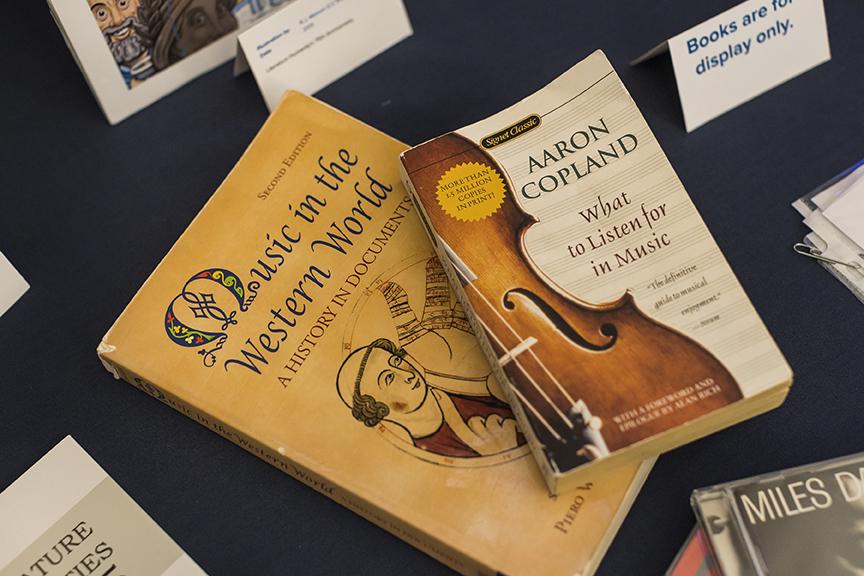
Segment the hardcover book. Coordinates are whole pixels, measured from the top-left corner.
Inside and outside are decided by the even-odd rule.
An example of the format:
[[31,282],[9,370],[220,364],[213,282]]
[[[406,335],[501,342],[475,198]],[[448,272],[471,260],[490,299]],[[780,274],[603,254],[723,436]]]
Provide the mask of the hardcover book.
[[99,346],[99,354],[109,371],[464,574],[589,574],[594,570],[649,469],[640,463],[588,478],[568,497],[550,498],[500,385],[481,351],[461,304],[455,298],[399,177],[398,156],[407,146],[317,101],[295,92],[287,94],[233,170],[129,304]]
[[67,436],[4,491],[0,495],[0,576],[117,576],[130,573],[143,576],[205,576],[205,572],[173,541],[87,453],[71,436]]
[[535,94],[496,115],[403,152],[402,176],[419,209],[450,279],[503,386],[552,492],[573,489],[589,470],[608,469],[667,450],[778,405],[785,398],[793,374],[731,270],[636,105],[602,52],[597,51]]

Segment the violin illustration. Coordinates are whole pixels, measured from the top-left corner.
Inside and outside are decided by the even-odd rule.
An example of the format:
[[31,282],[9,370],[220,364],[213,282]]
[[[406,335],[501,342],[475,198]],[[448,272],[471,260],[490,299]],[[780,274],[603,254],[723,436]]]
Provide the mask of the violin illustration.
[[[743,398],[741,391],[733,376],[711,353],[689,337],[647,316],[639,309],[629,290],[612,302],[590,303],[562,290],[538,268],[526,250],[525,234],[538,220],[519,206],[505,172],[485,150],[459,134],[449,133],[405,153],[402,160],[418,196],[423,199],[424,214],[457,271],[470,304],[539,439],[558,472],[565,472],[586,461],[619,449],[674,428]],[[490,215],[471,221],[461,221],[446,212],[435,199],[439,181],[448,169],[467,163],[476,163],[501,173],[505,192],[502,204]]]

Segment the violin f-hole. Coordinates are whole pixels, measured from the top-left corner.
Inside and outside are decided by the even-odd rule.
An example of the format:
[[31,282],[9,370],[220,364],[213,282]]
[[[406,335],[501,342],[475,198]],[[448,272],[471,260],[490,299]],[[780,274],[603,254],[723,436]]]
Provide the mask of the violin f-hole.
[[526,298],[539,308],[547,319],[551,323],[574,344],[589,351],[600,352],[611,349],[617,341],[618,331],[614,324],[605,323],[600,326],[600,333],[608,339],[606,343],[597,344],[593,343],[579,333],[552,307],[543,299],[528,289],[520,288],[513,288],[506,291],[502,299],[504,307],[508,310],[514,310],[516,306],[515,302],[510,298],[511,294],[518,294]]

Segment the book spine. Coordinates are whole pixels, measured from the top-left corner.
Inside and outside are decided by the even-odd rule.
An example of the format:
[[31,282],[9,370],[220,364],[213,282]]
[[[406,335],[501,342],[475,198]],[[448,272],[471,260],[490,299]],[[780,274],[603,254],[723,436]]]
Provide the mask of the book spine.
[[210,414],[184,401],[176,395],[157,386],[133,372],[107,358],[103,343],[99,351],[99,357],[105,367],[116,379],[121,379],[215,432],[226,439],[326,496],[462,574],[481,576],[491,576],[499,573],[457,548],[442,541],[350,491],[327,480],[309,467],[299,463],[280,450],[271,448]]
[[559,474],[551,468],[543,447],[533,429],[521,403],[512,390],[512,384],[501,364],[489,340],[488,334],[475,314],[462,283],[450,258],[430,223],[421,199],[417,193],[403,164],[400,161],[400,171],[404,185],[415,206],[419,217],[427,233],[457,298],[465,311],[469,323],[487,360],[500,383],[511,409],[520,425],[520,429],[538,465],[549,492],[553,495],[557,493]]

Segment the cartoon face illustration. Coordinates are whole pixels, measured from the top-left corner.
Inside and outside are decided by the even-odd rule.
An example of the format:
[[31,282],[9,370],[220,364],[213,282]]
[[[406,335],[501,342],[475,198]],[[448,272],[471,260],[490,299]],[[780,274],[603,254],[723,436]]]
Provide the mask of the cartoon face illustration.
[[180,0],[168,1],[162,0],[159,9],[159,17],[162,24],[154,43],[153,58],[155,67],[160,70],[167,67],[204,47],[238,28],[238,23],[232,11],[236,0]]
[[143,25],[139,17],[140,0],[88,0],[91,11],[98,25],[104,36],[114,58],[118,65],[132,66],[147,50],[146,36]]
[[131,88],[155,74],[231,32],[237,30],[238,24],[233,12],[237,0],[87,0],[92,13],[120,70],[127,87]]
[[194,0],[183,15],[183,20],[180,26],[180,33],[175,47],[180,54],[190,54],[237,28],[237,23],[232,13],[232,0]]

